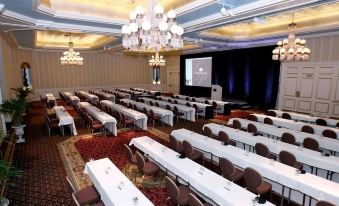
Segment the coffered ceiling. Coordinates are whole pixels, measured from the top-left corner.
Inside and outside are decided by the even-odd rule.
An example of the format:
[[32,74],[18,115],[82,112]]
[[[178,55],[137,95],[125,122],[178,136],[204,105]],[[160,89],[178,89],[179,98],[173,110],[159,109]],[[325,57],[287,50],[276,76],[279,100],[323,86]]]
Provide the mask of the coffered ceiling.
[[[189,53],[210,50],[216,50],[246,47],[269,45],[275,44],[277,40],[286,36],[288,25],[291,21],[293,12],[295,16],[294,21],[298,25],[297,34],[305,38],[324,35],[329,33],[334,34],[339,33],[339,1],[331,0],[184,0],[160,0],[166,11],[173,9],[177,12],[177,21],[185,30],[184,36],[185,46],[183,52]],[[136,6],[141,5],[147,10],[147,0],[0,0],[0,31],[12,38],[19,48],[38,49],[59,49],[67,47],[69,37],[65,37],[65,33],[71,33],[75,48],[86,50],[120,52],[124,51],[121,45],[121,26],[128,23],[129,14]],[[231,14],[224,16],[219,11],[224,6]]]

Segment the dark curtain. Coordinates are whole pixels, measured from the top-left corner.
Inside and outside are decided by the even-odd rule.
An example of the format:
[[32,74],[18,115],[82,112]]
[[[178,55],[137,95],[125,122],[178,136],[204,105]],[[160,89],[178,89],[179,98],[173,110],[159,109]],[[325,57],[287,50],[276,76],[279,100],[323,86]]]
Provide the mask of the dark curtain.
[[180,60],[180,71],[182,75],[180,77],[180,93],[184,95],[203,97],[210,97],[211,92],[211,88],[188,86],[185,85],[185,60],[189,58],[212,57],[212,84],[223,86],[223,98],[231,99],[246,100],[249,104],[257,106],[265,109],[274,107],[276,103],[279,83],[280,67],[280,62],[271,60],[273,47],[275,46],[270,46],[266,47],[263,47],[213,52],[185,55],[181,55]]

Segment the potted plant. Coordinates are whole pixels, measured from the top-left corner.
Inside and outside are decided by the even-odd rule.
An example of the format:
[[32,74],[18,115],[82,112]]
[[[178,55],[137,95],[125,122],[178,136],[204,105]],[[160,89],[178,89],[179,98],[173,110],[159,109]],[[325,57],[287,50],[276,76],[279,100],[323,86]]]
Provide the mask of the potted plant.
[[17,135],[17,139],[16,142],[19,143],[25,142],[25,139],[21,138],[23,137],[25,124],[22,124],[23,117],[22,117],[28,107],[27,97],[31,90],[18,88],[19,89],[13,89],[16,93],[16,98],[14,98],[4,101],[0,106],[0,112],[5,113],[3,114],[8,114],[12,117],[12,121],[14,125],[12,126],[15,130],[15,134]]

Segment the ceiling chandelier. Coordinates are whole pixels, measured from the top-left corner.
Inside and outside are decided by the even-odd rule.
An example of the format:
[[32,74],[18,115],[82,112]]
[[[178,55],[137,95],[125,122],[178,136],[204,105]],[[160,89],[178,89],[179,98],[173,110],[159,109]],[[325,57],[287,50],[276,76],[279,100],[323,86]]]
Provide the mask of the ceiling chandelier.
[[292,23],[288,25],[288,38],[277,42],[277,46],[273,51],[272,59],[274,60],[287,61],[304,61],[309,60],[309,56],[311,51],[307,46],[306,48],[306,40],[304,39],[296,38],[296,25],[293,21],[294,17],[294,13],[293,15],[292,19]]
[[60,57],[60,61],[61,65],[79,65],[79,66],[83,65],[83,57],[81,57],[79,52],[74,51],[72,39],[71,41],[71,36],[69,33],[70,39],[68,46],[68,51],[64,51],[62,56]]
[[130,23],[127,25],[123,25],[122,30],[123,38],[122,43],[124,48],[134,51],[148,51],[146,50],[160,51],[161,49],[170,50],[175,49],[179,49],[183,47],[183,41],[182,36],[184,32],[184,29],[176,24],[176,19],[175,21],[176,14],[174,10],[169,10],[166,16],[164,13],[164,9],[158,2],[160,1],[150,0],[148,2],[148,13],[145,15],[143,7],[139,6],[136,7],[135,10],[130,13]]
[[151,58],[149,61],[149,66],[165,66],[166,62],[162,55],[159,56],[159,54],[157,51],[154,57],[153,54]]

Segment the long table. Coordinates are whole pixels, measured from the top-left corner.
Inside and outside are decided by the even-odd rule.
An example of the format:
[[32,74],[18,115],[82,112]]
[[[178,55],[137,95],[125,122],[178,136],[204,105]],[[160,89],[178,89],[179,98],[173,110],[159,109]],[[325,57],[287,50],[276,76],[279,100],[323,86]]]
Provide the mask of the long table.
[[279,137],[281,138],[283,133],[288,133],[293,134],[297,142],[302,143],[305,138],[310,137],[318,141],[320,147],[326,149],[333,151],[339,152],[339,141],[336,139],[329,138],[321,136],[322,135],[311,134],[294,130],[286,128],[279,128],[273,125],[270,125],[262,123],[239,118],[233,118],[228,121],[228,125],[232,125],[234,120],[238,120],[241,123],[242,127],[247,128],[247,124],[252,124],[256,126],[259,132],[275,136],[275,137]]
[[141,110],[141,109],[146,108],[148,112],[151,110],[156,114],[160,116],[161,116],[161,121],[171,126],[173,126],[173,112],[165,109],[153,106],[151,106],[147,104],[128,99],[123,99],[119,101],[121,101],[125,103],[129,103],[133,104],[137,106],[137,108]]
[[303,126],[307,125],[313,128],[314,129],[314,133],[318,135],[322,135],[322,132],[327,129],[334,131],[337,135],[337,138],[339,138],[339,129],[335,128],[331,128],[329,127],[312,124],[301,122],[296,122],[292,120],[284,119],[282,118],[269,116],[261,114],[251,114],[258,118],[258,121],[263,122],[265,117],[272,119],[274,125],[283,127],[299,131],[301,131],[301,130]]
[[[210,170],[187,158],[182,159],[178,158],[178,153],[146,136],[142,137],[131,139],[130,145],[133,145],[146,154],[157,163],[184,181],[189,183],[189,186],[203,196],[205,200],[217,205],[232,205],[236,206],[245,205],[253,205],[252,201],[256,196],[256,195],[241,187],[235,184],[230,182],[226,179]],[[274,205],[267,201],[264,205]],[[226,185],[230,184],[230,186]]]
[[187,101],[186,100],[178,99],[174,99],[170,97],[160,96],[161,97],[157,97],[157,99],[164,100],[168,101],[170,99],[173,103],[174,101],[174,100],[178,101],[178,103],[182,105],[186,105],[187,102],[191,105],[196,104],[198,108],[203,110],[203,114],[206,120],[207,119],[213,119],[214,117],[214,115],[213,106],[208,104],[196,102]]
[[266,158],[253,153],[247,153],[242,149],[229,145],[224,145],[219,141],[196,133],[185,129],[181,129],[179,130],[175,130],[171,133],[177,140],[181,141],[186,140],[190,142],[192,146],[200,150],[208,152],[219,158],[224,157],[230,160],[234,164],[242,168],[251,167],[255,169],[264,177],[287,187],[305,194],[318,200],[326,200],[339,205],[339,184],[308,173],[298,175],[295,168],[286,165],[279,162],[273,162],[267,158]]
[[288,111],[272,110],[274,109],[268,111],[272,111],[276,113],[278,117],[282,117],[283,112],[284,113],[286,113],[290,114],[291,118],[291,119],[295,120],[302,121],[310,123],[315,124],[317,119],[322,119],[326,121],[328,126],[335,127],[339,122],[339,120],[338,120],[327,118],[320,117],[307,115],[308,114],[302,114]]
[[211,105],[214,103],[212,102],[216,102],[217,104],[221,109],[221,113],[223,113],[225,115],[230,115],[231,113],[231,104],[230,102],[226,102],[222,101],[208,99],[203,97],[192,97],[184,95],[174,95],[174,97],[184,100],[193,101],[194,98],[197,101],[195,102],[203,103],[207,103]]
[[96,91],[91,91],[93,94],[99,97],[104,100],[111,100],[109,101],[115,102],[115,95],[106,93],[101,91],[98,91],[94,90]]
[[87,97],[85,98],[89,100],[93,103],[95,104],[100,101],[99,100],[98,96],[91,94],[90,94],[87,92],[83,91],[79,91],[79,95],[80,94],[85,97]]
[[52,108],[55,111],[56,115],[59,120],[59,124],[58,124],[62,129],[62,133],[64,134],[63,126],[69,125],[72,133],[73,135],[77,135],[77,131],[75,125],[73,117],[67,112],[63,106],[56,106]]
[[136,125],[143,130],[147,130],[147,116],[144,114],[140,112],[136,111],[132,109],[127,108],[121,105],[113,103],[113,102],[108,100],[104,100],[99,103],[101,103],[109,107],[113,110],[120,112],[133,119],[135,124]]
[[99,193],[102,201],[106,206],[125,206],[129,205],[146,206],[155,206],[125,175],[107,158],[103,158],[95,161],[91,161],[86,163],[84,171],[85,174],[89,175],[90,178],[93,184]]
[[287,151],[293,154],[299,162],[318,168],[325,169],[323,170],[339,173],[339,157],[331,156],[328,157],[324,156],[319,152],[304,148],[301,149],[297,146],[267,138],[259,135],[254,137],[253,134],[236,129],[213,123],[204,124],[204,128],[207,127],[211,129],[214,134],[218,134],[220,130],[227,133],[230,139],[232,139],[246,144],[254,147],[256,143],[261,143],[267,146],[272,153],[279,154],[283,150]]
[[150,104],[150,102],[157,102],[161,108],[166,108],[166,105],[169,105],[172,110],[173,110],[175,106],[177,107],[179,111],[184,113],[184,119],[195,122],[195,109],[192,107],[188,107],[184,105],[171,104],[171,103],[165,101],[157,100],[149,98],[147,98],[143,97],[145,98],[140,98],[138,99],[142,99],[146,102],[144,103]]
[[69,92],[62,92],[61,94],[65,97],[63,98],[67,98],[74,104],[78,104],[80,102],[80,98],[74,95],[73,93]]
[[140,88],[129,88],[132,90],[141,92],[146,93],[148,93],[152,95],[153,96],[160,96],[161,94],[162,93],[158,91],[148,90]]
[[83,108],[92,116],[101,122],[104,126],[106,128],[116,136],[117,136],[117,129],[116,124],[117,122],[115,118],[97,108],[93,106],[87,102],[81,102],[80,101],[79,106]]
[[116,91],[118,90],[112,89],[102,89],[102,91],[109,94],[113,94],[117,97],[121,99],[131,99],[131,95],[127,93]]

